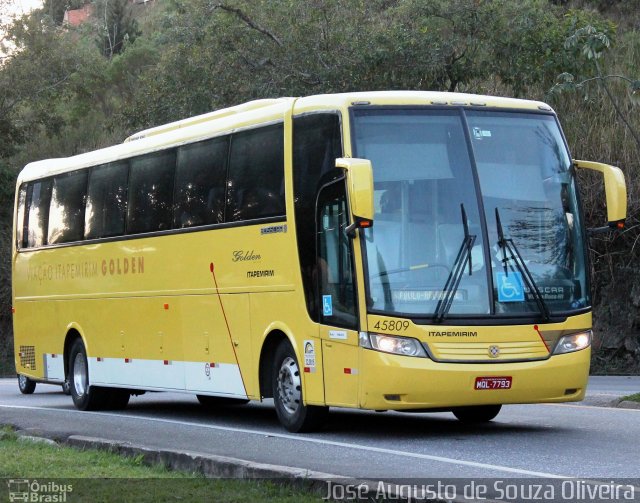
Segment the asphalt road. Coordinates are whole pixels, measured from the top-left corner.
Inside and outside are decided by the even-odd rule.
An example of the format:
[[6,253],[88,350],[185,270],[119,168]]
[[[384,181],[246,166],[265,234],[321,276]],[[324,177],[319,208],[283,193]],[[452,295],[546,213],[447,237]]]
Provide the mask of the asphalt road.
[[624,396],[634,394],[640,392],[640,376],[591,376],[589,382],[587,395],[604,394],[614,396]]
[[[192,396],[170,393],[152,393],[132,398],[128,408],[121,412],[80,412],[74,408],[70,397],[63,395],[59,387],[39,385],[33,395],[20,395],[15,379],[0,379],[0,423],[62,438],[72,435],[83,435],[142,444],[152,448],[173,449],[225,456],[263,463],[303,468],[336,475],[368,479],[472,477],[476,478],[575,477],[589,479],[640,478],[640,410],[600,407],[581,404],[505,406],[494,422],[480,426],[465,426],[448,413],[422,414],[383,413],[333,409],[326,431],[312,434],[288,434],[278,423],[270,402],[223,408],[215,412],[205,411]],[[592,378],[589,394],[619,396],[640,391],[640,377],[598,378]]]

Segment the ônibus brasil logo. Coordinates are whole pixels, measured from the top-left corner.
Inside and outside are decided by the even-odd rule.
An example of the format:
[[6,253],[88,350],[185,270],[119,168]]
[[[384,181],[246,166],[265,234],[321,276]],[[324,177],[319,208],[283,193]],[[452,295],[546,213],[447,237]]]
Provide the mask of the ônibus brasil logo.
[[16,479],[11,479],[7,481],[10,502],[63,503],[67,501],[67,495],[73,491],[72,484],[61,484],[54,481],[40,482],[38,480]]

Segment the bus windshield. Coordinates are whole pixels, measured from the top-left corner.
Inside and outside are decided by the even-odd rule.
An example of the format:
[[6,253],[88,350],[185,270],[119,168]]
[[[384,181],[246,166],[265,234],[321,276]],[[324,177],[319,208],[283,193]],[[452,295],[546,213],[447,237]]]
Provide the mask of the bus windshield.
[[484,111],[371,108],[354,111],[355,156],[373,161],[375,217],[373,227],[364,230],[367,273],[367,299],[369,312],[430,318],[483,317],[495,315],[538,317],[547,311],[553,315],[588,307],[589,302],[582,229],[570,159],[555,117],[548,114]]

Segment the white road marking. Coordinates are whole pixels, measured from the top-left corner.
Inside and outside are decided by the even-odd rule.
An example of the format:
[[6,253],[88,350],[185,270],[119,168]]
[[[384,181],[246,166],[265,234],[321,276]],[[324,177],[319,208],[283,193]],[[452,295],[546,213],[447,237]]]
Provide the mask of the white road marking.
[[577,477],[522,469],[472,461],[404,451],[322,439],[313,438],[276,432],[197,423],[184,421],[126,414],[122,415],[103,412],[83,412],[71,409],[59,409],[44,407],[9,405],[0,404],[0,408],[30,410],[42,410],[75,414],[87,414],[110,417],[117,416],[123,418],[137,419],[143,421],[188,426],[223,431],[257,435],[322,445],[327,445],[350,449],[424,460],[434,461],[449,464],[485,469],[531,477],[538,477],[560,479],[565,479]]
[[619,407],[610,407],[590,405],[584,405],[565,403],[559,403],[555,404],[537,404],[540,405],[550,406],[557,407],[569,407],[583,409],[596,409],[610,411],[627,411],[640,412],[640,409],[627,408]]

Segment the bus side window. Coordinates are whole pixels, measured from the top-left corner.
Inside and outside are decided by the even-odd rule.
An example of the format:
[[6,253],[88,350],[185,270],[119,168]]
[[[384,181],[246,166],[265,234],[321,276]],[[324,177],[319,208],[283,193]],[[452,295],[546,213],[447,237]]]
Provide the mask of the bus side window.
[[85,225],[85,239],[91,239],[124,235],[127,198],[128,163],[124,160],[93,168],[90,175],[89,180]]
[[49,206],[51,198],[52,179],[47,179],[41,181],[33,182],[29,189],[28,206],[27,239],[27,247],[38,247],[46,244],[47,231],[49,212]]
[[346,328],[357,329],[357,323],[356,294],[354,280],[352,241],[346,234],[345,229],[349,223],[344,180],[339,180],[327,186],[320,193],[318,199],[317,243],[318,255],[317,273],[320,292],[321,306],[321,319],[324,324],[337,326]]
[[82,170],[54,177],[49,215],[48,238],[48,244],[72,242],[82,240],[84,236],[84,227],[85,205],[88,170]]
[[17,248],[21,248],[25,247],[24,237],[26,236],[25,215],[26,211],[27,185],[23,184],[20,188],[18,196],[18,204],[16,222],[16,244]]
[[170,229],[172,221],[172,205],[176,154],[174,149],[163,152],[145,155],[131,159],[127,213],[127,234],[150,232]]
[[229,177],[227,185],[227,204],[225,221],[237,221],[285,215],[284,188],[284,153],[283,124],[278,124],[254,129],[235,134],[231,137],[231,148],[229,164]]
[[180,147],[177,152],[176,182],[173,213],[173,228],[181,228],[220,223],[224,222],[224,199],[228,145],[228,137],[222,137]]
[[315,215],[318,188],[329,180],[327,173],[341,172],[335,168],[335,159],[342,156],[340,117],[336,112],[331,113],[317,113],[293,117],[293,159],[294,181],[294,200],[296,220],[296,231],[298,238],[298,250],[308,314],[313,321],[319,322],[318,286],[316,279]]

